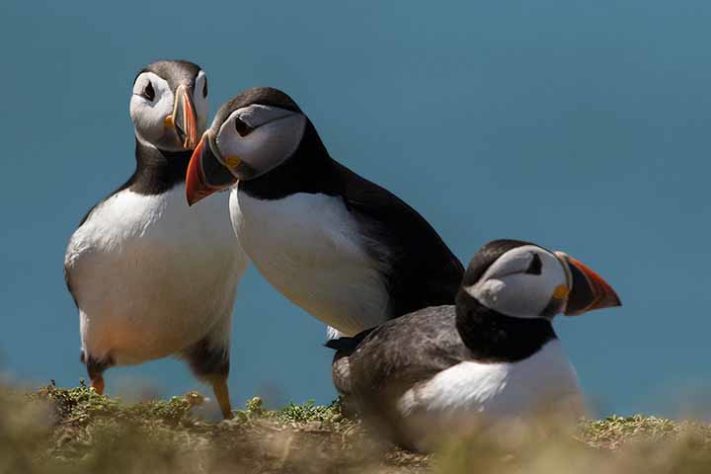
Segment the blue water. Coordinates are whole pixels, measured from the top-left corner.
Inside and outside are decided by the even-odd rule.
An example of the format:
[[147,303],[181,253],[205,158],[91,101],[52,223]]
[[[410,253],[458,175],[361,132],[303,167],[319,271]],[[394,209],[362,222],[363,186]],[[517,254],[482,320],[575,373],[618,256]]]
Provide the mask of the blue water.
[[[711,143],[711,2],[646,1],[370,2],[184,2],[62,2],[5,0],[0,7],[0,141],[2,162],[0,258],[0,371],[13,380],[36,385],[54,379],[61,385],[74,385],[85,374],[79,360],[78,318],[61,276],[65,242],[86,210],[127,178],[133,167],[133,139],[127,104],[136,71],[153,59],[180,57],[199,62],[209,74],[212,111],[243,87],[270,84],[288,91],[312,118],[334,158],[393,191],[424,214],[465,262],[489,238],[524,238],[571,253],[594,267],[619,291],[625,307],[558,321],[557,327],[591,399],[603,413],[644,411],[673,415],[698,407],[711,386],[709,210],[709,151]],[[252,269],[243,281],[235,311],[232,388],[237,403],[258,392],[276,403],[310,399],[323,403],[333,398],[323,326],[284,299]],[[200,387],[181,363],[169,360],[108,372],[108,390],[114,393],[145,385],[169,395]]]

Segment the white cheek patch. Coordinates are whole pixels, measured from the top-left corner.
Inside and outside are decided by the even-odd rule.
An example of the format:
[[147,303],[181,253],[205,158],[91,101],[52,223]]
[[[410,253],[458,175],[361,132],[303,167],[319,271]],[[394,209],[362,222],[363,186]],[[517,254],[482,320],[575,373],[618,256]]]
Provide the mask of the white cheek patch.
[[466,289],[468,293],[474,297],[483,305],[504,315],[522,318],[537,318],[548,304],[549,298],[544,294],[533,283],[534,276],[522,274],[508,276],[501,279],[492,279],[481,282]]
[[[133,93],[130,103],[130,113],[136,132],[137,138],[143,142],[152,145],[160,140],[165,132],[165,125],[164,120],[166,116],[171,115],[173,110],[174,96],[167,82],[152,72],[145,72],[138,76],[134,84]],[[149,100],[142,94],[150,80],[155,94],[153,102]]]
[[[522,318],[538,318],[548,305],[556,287],[566,284],[566,278],[564,269],[556,257],[537,247],[531,246],[523,246],[508,252],[498,259],[484,274],[477,283],[465,289],[469,294],[486,307],[505,315]],[[537,274],[525,272],[532,259],[532,254],[537,254],[541,261],[541,273]]]
[[502,291],[504,284],[502,281],[492,279],[466,288],[467,292],[481,303],[490,308],[493,308],[497,305],[499,293]]
[[[260,109],[255,110],[256,106],[251,106],[249,116],[241,116],[239,110],[235,112],[222,124],[216,140],[220,153],[223,157],[236,156],[256,171],[256,177],[276,167],[292,155],[300,144],[306,124],[306,117],[300,114],[271,107],[259,106]],[[238,116],[255,130],[243,137],[238,134],[235,127],[235,120]],[[267,115],[264,109],[270,113]]]

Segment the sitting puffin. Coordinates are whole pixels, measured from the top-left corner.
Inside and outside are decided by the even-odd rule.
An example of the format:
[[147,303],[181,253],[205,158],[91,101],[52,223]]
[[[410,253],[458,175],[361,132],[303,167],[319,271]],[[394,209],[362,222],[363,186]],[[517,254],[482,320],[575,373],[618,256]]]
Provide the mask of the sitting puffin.
[[112,365],[134,364],[175,354],[185,359],[197,376],[211,384],[224,416],[232,416],[227,384],[229,362],[231,317],[236,287],[248,263],[229,223],[226,193],[199,208],[189,208],[184,199],[184,180],[190,157],[206,124],[208,109],[206,76],[199,66],[186,61],[158,61],[141,70],[135,79],[130,104],[130,115],[134,125],[136,170],[123,186],[95,206],[82,221],[70,239],[65,258],[65,279],[79,310],[83,361],[94,389],[101,394],[104,390],[103,371]]
[[456,298],[456,304],[426,308],[390,321],[356,338],[360,342],[350,356],[343,359],[351,367],[349,372],[334,372],[334,382],[354,403],[363,415],[402,447],[427,452],[442,435],[455,435],[472,428],[473,424],[535,414],[542,409],[566,410],[575,415],[583,412],[582,398],[577,377],[553,329],[552,320],[556,314],[577,315],[591,310],[622,305],[616,293],[603,279],[582,263],[561,252],[552,252],[532,243],[513,240],[497,240],[484,245],[476,254],[469,265]]
[[246,254],[268,281],[290,300],[333,328],[331,336],[353,336],[397,316],[425,307],[452,303],[463,274],[463,266],[423,217],[392,193],[361,177],[331,158],[311,121],[286,93],[272,88],[254,88],[243,92],[222,106],[194,152],[186,180],[187,201],[193,204],[213,193],[239,182],[232,190],[229,204],[232,223]]

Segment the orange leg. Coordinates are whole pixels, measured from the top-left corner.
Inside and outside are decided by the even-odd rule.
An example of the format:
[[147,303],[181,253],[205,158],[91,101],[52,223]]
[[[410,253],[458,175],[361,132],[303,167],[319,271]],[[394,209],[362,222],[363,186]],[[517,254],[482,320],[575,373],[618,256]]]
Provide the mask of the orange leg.
[[98,394],[103,395],[105,388],[103,373],[107,368],[114,364],[110,357],[104,359],[100,361],[90,356],[85,356],[83,351],[82,353],[82,362],[86,364],[87,373],[91,382],[91,386]]
[[212,385],[215,396],[220,407],[224,419],[232,419],[233,417],[227,383],[227,375],[218,375],[213,378]]
[[211,385],[224,419],[230,419],[233,417],[228,388],[227,381],[229,370],[229,350],[224,347],[219,343],[216,348],[208,338],[204,338],[185,350],[183,354],[187,360],[194,374],[202,381]]
[[100,374],[99,374],[92,377],[91,382],[91,386],[99,395],[103,395],[105,387],[104,377]]

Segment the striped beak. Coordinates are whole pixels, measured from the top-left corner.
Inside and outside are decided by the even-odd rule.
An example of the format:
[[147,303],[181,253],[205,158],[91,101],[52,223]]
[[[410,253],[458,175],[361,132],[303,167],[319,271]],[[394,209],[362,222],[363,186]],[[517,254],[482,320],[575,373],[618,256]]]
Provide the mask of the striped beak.
[[212,132],[208,131],[203,136],[195,148],[188,166],[186,177],[186,197],[189,205],[192,205],[214,193],[235,183],[237,179],[228,168],[224,166],[218,158],[219,154],[214,151],[215,146]]
[[569,271],[571,286],[564,312],[564,314],[570,316],[579,315],[593,310],[621,306],[621,301],[616,293],[608,283],[594,271],[586,265],[562,252],[556,252],[556,255],[566,264]]
[[186,85],[180,85],[176,90],[173,113],[166,122],[172,122],[172,125],[175,130],[182,145],[187,150],[193,150],[199,141],[197,118],[190,91]]

